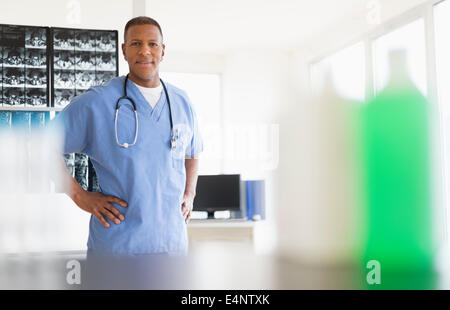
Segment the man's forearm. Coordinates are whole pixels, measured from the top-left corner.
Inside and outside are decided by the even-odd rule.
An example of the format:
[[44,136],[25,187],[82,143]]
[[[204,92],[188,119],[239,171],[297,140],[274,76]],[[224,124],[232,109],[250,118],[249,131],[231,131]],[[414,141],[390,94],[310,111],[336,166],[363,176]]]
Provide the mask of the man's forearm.
[[191,196],[191,199],[195,197],[196,188],[198,173],[198,161],[200,160],[193,158],[188,158],[190,159],[185,159],[186,175],[186,182],[185,193],[183,194]]

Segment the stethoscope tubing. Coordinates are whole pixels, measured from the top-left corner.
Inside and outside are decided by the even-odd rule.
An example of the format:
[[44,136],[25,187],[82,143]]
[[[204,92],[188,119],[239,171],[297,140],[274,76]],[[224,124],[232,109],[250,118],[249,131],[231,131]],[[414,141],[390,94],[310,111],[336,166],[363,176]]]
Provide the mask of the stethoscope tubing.
[[[127,73],[124,83],[124,88],[123,93],[124,95],[117,100],[115,110],[115,136],[117,144],[122,147],[127,148],[136,144],[138,135],[138,118],[136,105],[133,99],[127,95],[127,82],[129,77]],[[132,144],[125,143],[121,144],[118,139],[117,130],[117,124],[118,114],[120,106],[120,100],[128,100],[132,104],[134,113],[135,114],[136,132],[134,140]],[[171,132],[171,148],[176,147],[176,143],[174,139],[174,133],[172,113],[170,100],[166,86],[164,82],[160,79],[161,84],[162,84],[168,105],[169,109],[170,120]]]

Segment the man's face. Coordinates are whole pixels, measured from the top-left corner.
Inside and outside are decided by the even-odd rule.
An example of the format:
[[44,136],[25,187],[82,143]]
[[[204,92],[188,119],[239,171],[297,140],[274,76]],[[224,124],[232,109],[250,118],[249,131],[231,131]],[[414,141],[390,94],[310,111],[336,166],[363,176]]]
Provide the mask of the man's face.
[[122,49],[125,59],[129,65],[130,75],[141,82],[147,82],[153,79],[158,72],[159,65],[163,58],[165,46],[162,43],[162,37],[157,27],[149,24],[143,25],[135,25],[128,28],[124,44],[122,44]]

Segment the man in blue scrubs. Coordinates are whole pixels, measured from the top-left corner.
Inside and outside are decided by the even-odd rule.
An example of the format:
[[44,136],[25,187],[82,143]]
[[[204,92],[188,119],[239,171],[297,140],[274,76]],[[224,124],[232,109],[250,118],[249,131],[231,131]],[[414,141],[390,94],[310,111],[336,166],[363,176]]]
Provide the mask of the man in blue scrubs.
[[[117,118],[117,132],[115,128],[115,109],[117,100],[124,95],[125,76],[114,78],[102,86],[91,87],[88,91],[72,100],[59,116],[64,126],[64,153],[83,153],[89,156],[97,173],[101,194],[84,191],[68,173],[71,187],[67,193],[78,206],[91,214],[88,245],[88,253],[128,255],[153,254],[186,255],[188,247],[186,225],[191,215],[197,180],[198,155],[204,148],[197,124],[196,115],[186,93],[172,85],[165,83],[170,101],[176,144],[174,149],[171,144],[171,131],[169,107],[159,76],[159,64],[163,59],[165,47],[160,26],[155,20],[147,17],[137,17],[127,22],[122,52],[130,68],[126,85],[127,95],[135,101],[138,118],[138,128],[130,101],[122,100]],[[137,134],[136,144],[125,148],[118,144],[132,144]]]

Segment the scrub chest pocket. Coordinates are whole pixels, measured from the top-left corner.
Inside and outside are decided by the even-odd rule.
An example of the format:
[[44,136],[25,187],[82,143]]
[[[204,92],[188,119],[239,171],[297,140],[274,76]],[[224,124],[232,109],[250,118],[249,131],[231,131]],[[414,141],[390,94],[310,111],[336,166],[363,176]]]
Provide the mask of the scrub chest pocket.
[[174,138],[176,142],[176,147],[172,148],[171,151],[172,160],[172,164],[176,171],[180,171],[185,168],[185,164],[186,152],[189,142],[192,136],[191,130],[184,124],[178,124],[174,126]]

